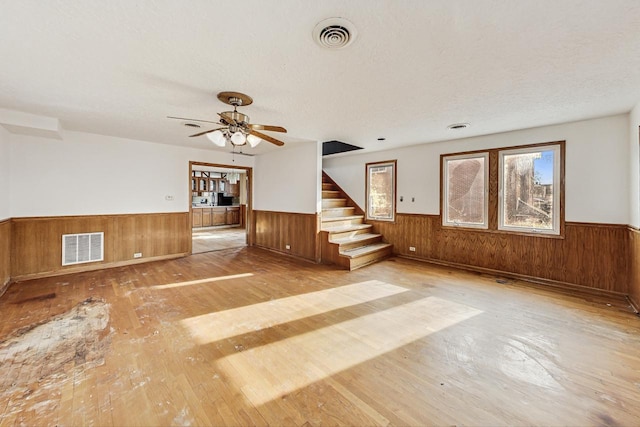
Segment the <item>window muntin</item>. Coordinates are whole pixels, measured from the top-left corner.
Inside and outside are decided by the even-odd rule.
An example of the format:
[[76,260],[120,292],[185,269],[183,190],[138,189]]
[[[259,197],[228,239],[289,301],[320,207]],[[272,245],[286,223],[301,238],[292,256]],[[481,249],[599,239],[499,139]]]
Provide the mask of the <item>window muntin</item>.
[[367,219],[389,221],[394,221],[395,217],[395,198],[396,180],[395,161],[390,162],[370,163],[366,165],[367,188],[366,201],[367,205],[366,209]]
[[443,156],[443,226],[457,226],[488,229],[488,183],[489,161],[488,152],[463,155]]
[[560,152],[560,145],[541,146],[499,151],[499,180],[498,229],[502,230],[560,235]]

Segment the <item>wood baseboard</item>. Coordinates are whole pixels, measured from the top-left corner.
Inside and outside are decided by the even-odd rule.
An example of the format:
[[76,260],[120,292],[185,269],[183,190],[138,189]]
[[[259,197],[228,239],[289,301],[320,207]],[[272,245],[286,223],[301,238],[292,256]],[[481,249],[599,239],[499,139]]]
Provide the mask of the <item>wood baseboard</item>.
[[487,274],[524,281],[530,283],[536,284],[563,290],[569,290],[573,292],[579,292],[585,294],[622,298],[628,298],[627,294],[614,291],[595,288],[564,282],[530,276],[487,268],[480,267],[456,263],[438,260],[407,256],[405,255],[397,255],[401,258],[404,258],[428,263],[442,266],[455,268],[478,273]]
[[13,282],[19,282],[48,277],[53,277],[84,272],[100,270],[138,264],[150,262],[174,259],[184,257],[190,255],[190,253],[182,253],[145,258],[141,258],[115,262],[105,264],[87,265],[80,267],[68,268],[68,269],[17,276],[13,278]]

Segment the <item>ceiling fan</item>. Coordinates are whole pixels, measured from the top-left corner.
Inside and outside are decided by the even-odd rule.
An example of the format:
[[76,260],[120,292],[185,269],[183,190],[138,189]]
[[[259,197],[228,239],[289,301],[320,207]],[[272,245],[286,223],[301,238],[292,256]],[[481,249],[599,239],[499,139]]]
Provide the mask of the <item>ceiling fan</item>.
[[197,137],[205,135],[215,144],[223,148],[229,142],[234,148],[237,146],[241,147],[248,143],[252,148],[256,146],[263,140],[278,146],[283,146],[284,142],[265,134],[259,131],[268,131],[286,133],[286,129],[282,127],[269,125],[251,124],[249,116],[237,111],[237,107],[253,104],[253,99],[244,93],[226,91],[218,93],[217,98],[222,102],[234,107],[233,111],[227,111],[219,113],[220,119],[218,122],[169,116],[168,118],[173,119],[194,121],[210,123],[215,123],[223,126],[191,135],[189,137]]

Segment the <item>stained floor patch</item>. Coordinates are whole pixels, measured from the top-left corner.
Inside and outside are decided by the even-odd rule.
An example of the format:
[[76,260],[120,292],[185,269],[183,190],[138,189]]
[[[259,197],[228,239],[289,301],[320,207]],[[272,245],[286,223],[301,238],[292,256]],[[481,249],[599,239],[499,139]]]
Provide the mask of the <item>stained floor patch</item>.
[[43,322],[18,329],[0,342],[0,405],[7,408],[9,413],[20,410],[22,404],[20,397],[25,398],[59,385],[76,375],[79,371],[101,365],[110,343],[110,334],[107,328],[109,321],[109,305],[103,301],[90,298],[80,303],[64,314],[56,316]]

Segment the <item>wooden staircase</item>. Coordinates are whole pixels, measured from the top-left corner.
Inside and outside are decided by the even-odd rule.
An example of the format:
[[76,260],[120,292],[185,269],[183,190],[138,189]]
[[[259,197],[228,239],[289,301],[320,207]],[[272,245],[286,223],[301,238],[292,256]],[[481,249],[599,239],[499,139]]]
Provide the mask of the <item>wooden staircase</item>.
[[372,225],[364,223],[364,216],[362,212],[331,179],[328,175],[323,172],[322,191],[322,208],[321,223],[322,245],[322,263],[333,263],[352,270],[374,263],[387,257],[392,254],[392,245],[382,241],[382,235],[372,233]]

